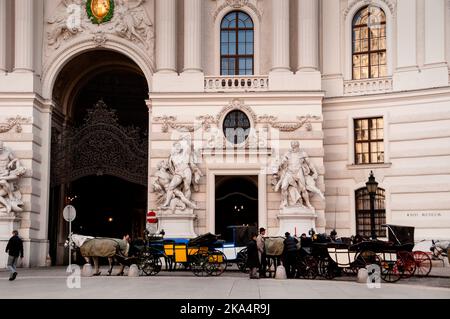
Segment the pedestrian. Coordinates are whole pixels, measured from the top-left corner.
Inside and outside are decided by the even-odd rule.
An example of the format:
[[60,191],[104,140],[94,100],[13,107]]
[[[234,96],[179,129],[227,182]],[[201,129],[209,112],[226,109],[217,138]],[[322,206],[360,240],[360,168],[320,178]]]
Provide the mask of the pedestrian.
[[260,228],[259,230],[259,234],[256,239],[258,251],[259,261],[260,265],[259,270],[259,277],[262,278],[266,278],[266,261],[265,244],[265,240],[264,236],[266,232],[264,228]]
[[20,255],[20,258],[23,258],[23,243],[22,239],[18,236],[18,231],[14,230],[12,233],[13,236],[10,238],[6,247],[5,252],[9,255],[8,257],[7,266],[10,271],[10,276],[9,280],[12,281],[16,279],[17,273],[16,268],[17,260]]
[[284,264],[286,271],[287,278],[293,278],[295,274],[295,266],[297,251],[297,246],[298,240],[295,238],[291,236],[289,232],[285,233],[284,248],[284,260],[285,260]]
[[257,244],[256,240],[257,236],[256,233],[252,233],[251,238],[247,245],[247,265],[250,270],[250,279],[259,279],[258,272],[257,272],[259,265],[259,260]]

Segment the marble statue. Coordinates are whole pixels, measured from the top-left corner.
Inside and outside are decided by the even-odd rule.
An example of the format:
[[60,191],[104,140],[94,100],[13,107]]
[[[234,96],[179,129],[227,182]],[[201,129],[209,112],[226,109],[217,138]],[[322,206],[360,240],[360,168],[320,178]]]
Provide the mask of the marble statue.
[[26,172],[26,168],[22,166],[17,158],[15,158],[11,151],[5,148],[2,141],[0,141],[0,214],[3,213],[7,215],[11,215],[11,213],[18,213],[23,211],[23,205],[22,196],[18,188],[17,182]]
[[280,208],[291,207],[295,206],[306,207],[314,211],[314,208],[310,202],[310,193],[314,193],[324,200],[324,196],[316,185],[316,181],[318,177],[317,171],[309,159],[309,158],[305,151],[301,150],[298,141],[291,141],[291,148],[282,158],[277,170],[274,174],[274,189],[277,193],[281,189],[282,200],[281,203]]
[[174,213],[176,209],[182,211],[188,208],[196,209],[196,205],[191,199],[192,194],[191,187],[198,191],[199,179],[203,176],[200,170],[195,163],[191,142],[189,138],[182,138],[181,140],[174,143],[171,154],[168,160],[161,161],[158,165],[158,170],[155,174],[156,178],[153,183],[153,188],[158,194],[158,202],[160,210],[168,210]]

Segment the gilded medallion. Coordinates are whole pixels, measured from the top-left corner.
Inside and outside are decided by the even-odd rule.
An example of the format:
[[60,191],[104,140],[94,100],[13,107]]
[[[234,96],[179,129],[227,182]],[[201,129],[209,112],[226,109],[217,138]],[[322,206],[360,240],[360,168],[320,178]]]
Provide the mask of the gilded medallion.
[[86,7],[87,13],[89,17],[93,23],[100,24],[109,21],[113,17],[114,7],[114,0],[88,0],[86,3]]

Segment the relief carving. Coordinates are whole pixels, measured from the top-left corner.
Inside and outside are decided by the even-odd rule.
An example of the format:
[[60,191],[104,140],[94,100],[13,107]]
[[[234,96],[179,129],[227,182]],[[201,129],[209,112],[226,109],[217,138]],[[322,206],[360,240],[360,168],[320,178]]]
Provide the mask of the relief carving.
[[9,131],[13,128],[15,127],[16,134],[17,133],[21,133],[22,131],[22,124],[26,124],[30,122],[30,118],[25,118],[18,115],[15,118],[11,117],[12,118],[7,118],[6,123],[0,123],[0,133],[5,133]]
[[115,11],[111,21],[98,25],[91,22],[86,12],[84,0],[62,0],[55,13],[51,18],[47,19],[47,52],[48,54],[54,50],[58,49],[64,41],[67,41],[81,33],[92,34],[91,40],[97,45],[102,46],[107,40],[108,36],[113,35],[126,39],[147,50],[152,54],[153,51],[154,39],[153,23],[149,18],[143,6],[146,0],[116,0],[115,5]]

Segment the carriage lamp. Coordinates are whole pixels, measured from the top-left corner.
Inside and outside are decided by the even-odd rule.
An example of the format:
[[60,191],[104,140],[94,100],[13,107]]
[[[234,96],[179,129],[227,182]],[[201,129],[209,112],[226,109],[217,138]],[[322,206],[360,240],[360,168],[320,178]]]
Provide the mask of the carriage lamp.
[[109,217],[108,220],[108,222],[113,222],[113,218],[111,217]]
[[377,236],[376,237],[375,226],[375,208],[374,210],[375,202],[375,196],[377,191],[378,183],[376,181],[372,170],[370,173],[369,179],[366,183],[366,187],[368,191],[370,198],[370,212],[371,230],[371,234],[372,240],[376,240]]

